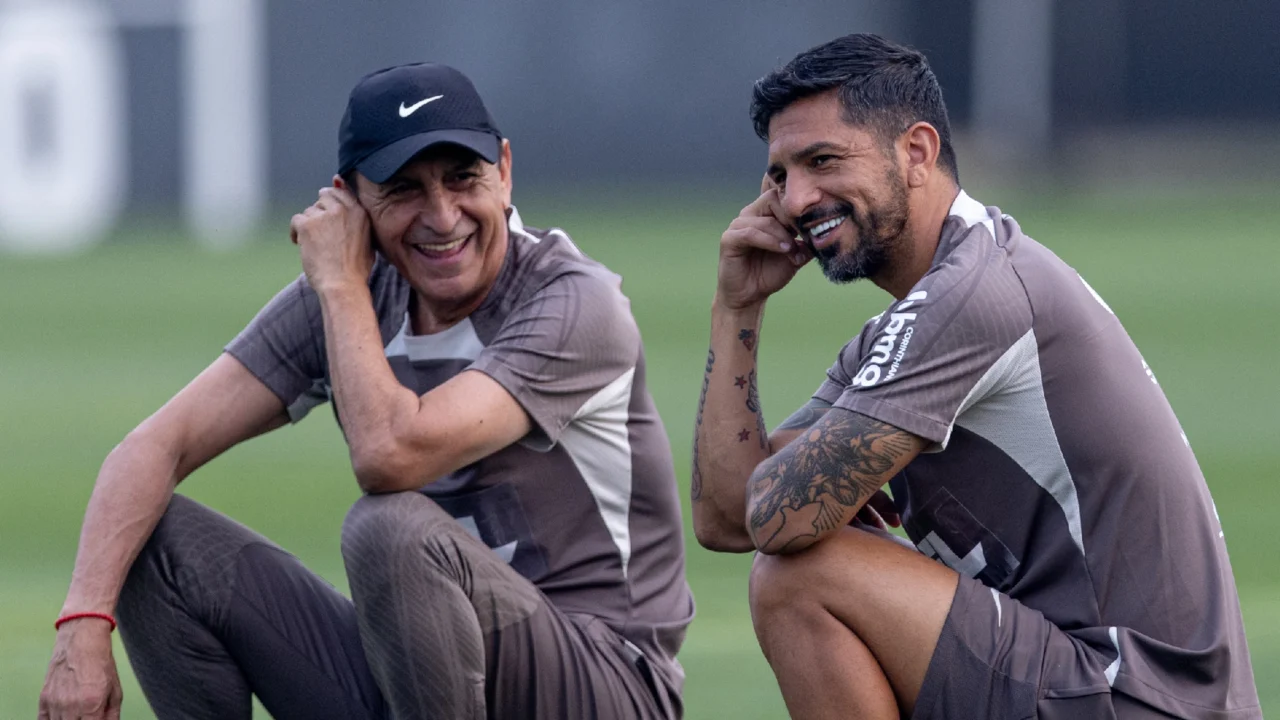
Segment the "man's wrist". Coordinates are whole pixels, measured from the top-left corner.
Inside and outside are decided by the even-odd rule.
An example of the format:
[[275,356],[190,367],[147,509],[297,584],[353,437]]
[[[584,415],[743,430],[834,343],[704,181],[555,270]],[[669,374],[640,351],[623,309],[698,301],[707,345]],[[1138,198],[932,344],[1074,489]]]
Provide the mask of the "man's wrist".
[[763,299],[745,306],[735,306],[728,303],[717,293],[713,299],[712,312],[713,316],[737,320],[754,320],[758,323],[763,316],[766,300]]
[[318,280],[311,285],[322,301],[336,301],[351,298],[369,297],[369,291],[365,279],[342,278],[331,280]]
[[723,302],[718,295],[713,301],[712,308],[712,329],[725,325],[732,326],[735,332],[739,332],[745,329],[758,333],[762,322],[765,306],[765,300],[743,307],[733,307]]
[[69,626],[82,627],[90,627],[97,626],[108,635],[116,629],[117,623],[113,615],[105,613],[89,612],[61,614],[54,624],[55,631],[60,632]]

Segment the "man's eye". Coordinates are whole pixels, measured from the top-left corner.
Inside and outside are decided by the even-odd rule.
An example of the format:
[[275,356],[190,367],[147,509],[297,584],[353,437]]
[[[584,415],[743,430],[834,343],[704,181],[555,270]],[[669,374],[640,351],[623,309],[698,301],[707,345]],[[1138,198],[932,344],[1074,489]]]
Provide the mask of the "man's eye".
[[812,164],[815,167],[822,167],[835,159],[835,156],[831,155],[821,155],[813,157]]
[[472,181],[478,177],[478,173],[471,171],[464,171],[455,173],[448,178],[449,183],[460,184]]

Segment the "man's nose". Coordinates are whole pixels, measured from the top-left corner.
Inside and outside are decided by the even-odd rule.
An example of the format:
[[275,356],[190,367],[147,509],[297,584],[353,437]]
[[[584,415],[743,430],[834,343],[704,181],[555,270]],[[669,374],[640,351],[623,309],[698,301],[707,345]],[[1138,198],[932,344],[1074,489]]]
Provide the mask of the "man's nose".
[[458,204],[448,192],[429,192],[422,208],[418,214],[419,222],[434,233],[442,237],[448,237],[456,227],[460,218],[460,210]]
[[799,218],[808,210],[817,204],[821,198],[821,193],[815,184],[802,178],[788,178],[781,200],[783,209],[793,220]]

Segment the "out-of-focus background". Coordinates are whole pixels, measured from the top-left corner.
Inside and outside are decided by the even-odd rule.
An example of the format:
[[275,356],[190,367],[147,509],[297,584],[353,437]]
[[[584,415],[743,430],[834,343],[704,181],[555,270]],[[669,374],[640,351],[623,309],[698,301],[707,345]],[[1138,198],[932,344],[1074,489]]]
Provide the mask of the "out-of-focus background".
[[[300,271],[286,225],[335,171],[337,125],[351,84],[370,70],[415,59],[448,62],[471,75],[514,148],[517,202],[528,223],[566,227],[584,250],[622,274],[648,349],[650,384],[672,438],[680,482],[687,487],[690,434],[705,352],[717,243],[724,226],[756,193],[765,153],[746,116],[751,81],[803,49],[850,31],[876,31],[926,51],[942,84],[956,131],[961,177],[969,193],[1018,217],[1025,230],[1079,269],[1124,321],[1174,406],[1208,477],[1229,542],[1263,706],[1280,711],[1280,564],[1275,555],[1273,510],[1280,501],[1280,388],[1274,370],[1280,339],[1280,139],[1280,5],[1268,0],[892,0],[780,2],[502,2],[187,0],[0,0],[0,609],[0,718],[33,717],[73,559],[80,521],[99,463],[115,442],[205,366],[271,295]],[[315,412],[306,422],[239,447],[189,478],[180,489],[270,536],[340,587],[345,586],[338,548],[340,520],[358,494],[332,415]],[[775,718],[786,714],[751,632],[745,593],[749,558],[708,554],[687,533],[689,578],[700,606],[684,652],[689,718]],[[842,344],[888,301],[873,285],[832,287],[809,268],[771,303],[762,337],[760,390],[771,425],[805,401]],[[118,647],[129,718],[151,717]]]

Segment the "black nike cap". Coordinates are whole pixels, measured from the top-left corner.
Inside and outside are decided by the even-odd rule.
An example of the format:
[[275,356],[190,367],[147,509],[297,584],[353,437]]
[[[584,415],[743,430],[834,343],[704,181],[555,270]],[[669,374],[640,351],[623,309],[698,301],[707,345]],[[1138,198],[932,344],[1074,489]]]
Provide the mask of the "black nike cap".
[[501,146],[501,135],[472,82],[458,70],[442,64],[419,63],[378,70],[363,77],[352,90],[339,132],[339,175],[355,169],[375,183],[384,183],[418,153],[431,146],[443,143],[458,145],[474,152],[490,163],[497,164]]

